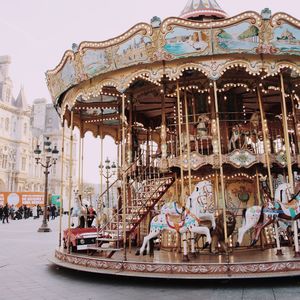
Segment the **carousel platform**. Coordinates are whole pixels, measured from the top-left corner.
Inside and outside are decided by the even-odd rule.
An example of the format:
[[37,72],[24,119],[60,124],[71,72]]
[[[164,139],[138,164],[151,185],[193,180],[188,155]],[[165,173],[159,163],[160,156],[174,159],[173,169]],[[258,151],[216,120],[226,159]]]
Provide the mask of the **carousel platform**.
[[114,255],[112,259],[105,258],[99,255],[93,256],[81,253],[73,253],[69,254],[63,249],[57,249],[54,256],[49,260],[53,263],[61,267],[86,272],[120,276],[152,278],[171,279],[189,279],[193,280],[202,279],[235,279],[285,277],[300,276],[300,258],[295,258],[293,250],[289,248],[283,248],[283,256],[276,256],[276,249],[245,249],[236,250],[228,255],[224,254],[220,255],[214,255],[207,252],[202,253],[198,253],[196,257],[189,256],[190,261],[186,263],[182,262],[182,255],[178,253],[162,250],[154,252],[154,257],[144,256],[135,256],[135,249],[131,249],[131,253],[126,253],[127,258],[125,262],[123,252],[119,252]]

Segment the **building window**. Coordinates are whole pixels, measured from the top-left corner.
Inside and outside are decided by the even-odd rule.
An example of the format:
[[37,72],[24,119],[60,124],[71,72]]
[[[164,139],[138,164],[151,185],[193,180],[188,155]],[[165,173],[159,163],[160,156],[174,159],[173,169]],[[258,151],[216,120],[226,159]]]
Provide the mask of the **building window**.
[[27,123],[25,123],[24,126],[24,134],[26,137],[27,133]]
[[22,171],[25,171],[26,169],[26,158],[24,157],[22,157],[22,166],[21,167]]
[[6,118],[5,121],[5,130],[8,131],[9,129],[9,118]]
[[8,88],[6,91],[5,99],[6,97],[6,102],[10,102],[11,94],[10,95],[10,91]]
[[7,168],[8,155],[3,155],[2,164],[2,168],[5,169]]

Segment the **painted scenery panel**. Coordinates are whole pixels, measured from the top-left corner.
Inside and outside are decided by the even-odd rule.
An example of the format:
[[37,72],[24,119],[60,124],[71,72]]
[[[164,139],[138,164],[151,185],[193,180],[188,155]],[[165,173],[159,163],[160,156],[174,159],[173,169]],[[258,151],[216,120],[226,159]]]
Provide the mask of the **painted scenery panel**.
[[293,53],[300,54],[300,29],[288,24],[283,24],[275,29],[274,32],[272,43],[274,46],[282,52]]
[[223,53],[230,52],[234,53],[239,52],[247,52],[254,53],[259,44],[259,29],[254,25],[247,22],[245,22],[229,27],[218,30],[216,36],[218,48],[219,52]]
[[199,30],[189,29],[179,27],[175,27],[172,32],[166,34],[165,39],[166,43],[164,47],[165,51],[174,56],[178,57],[182,57],[186,56],[190,54],[198,53],[202,53],[208,49],[209,43],[209,37],[207,32],[203,30]]
[[73,61],[68,60],[65,64],[62,70],[60,71],[61,79],[66,88],[73,84],[76,84],[76,73],[74,63]]
[[83,56],[83,67],[86,74],[90,77],[92,77],[104,71],[109,67],[108,64],[108,59],[106,51],[101,49],[99,50],[87,50]]
[[148,51],[152,46],[152,41],[150,37],[141,35],[142,34],[138,34],[132,38],[124,43],[120,45],[115,55],[115,64],[118,68],[133,65],[150,61],[150,59],[148,55]]

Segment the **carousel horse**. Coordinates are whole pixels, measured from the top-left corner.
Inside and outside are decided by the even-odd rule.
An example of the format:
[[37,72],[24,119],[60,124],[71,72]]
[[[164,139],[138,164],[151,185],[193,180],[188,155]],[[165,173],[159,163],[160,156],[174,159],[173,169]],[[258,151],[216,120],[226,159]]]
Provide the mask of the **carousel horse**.
[[229,152],[236,149],[236,143],[243,135],[244,139],[245,140],[241,144],[241,148],[246,148],[250,147],[251,149],[255,149],[255,141],[252,140],[253,136],[257,136],[258,134],[258,128],[260,120],[260,116],[259,112],[254,112],[251,116],[249,121],[245,124],[237,124],[232,127],[231,137],[228,143],[228,146]]
[[[300,201],[299,192],[293,197],[291,197],[290,189],[290,185],[286,183],[282,183],[275,189],[274,205],[271,201],[269,196],[267,207],[261,206],[253,206],[246,209],[243,213],[243,222],[242,226],[238,230],[238,240],[236,245],[237,247],[242,244],[243,237],[246,232],[252,228],[255,228],[255,234],[251,246],[255,245],[258,240],[260,232],[262,231],[262,229],[269,225],[278,219],[282,219],[291,221],[295,221],[300,219]],[[278,230],[275,235],[278,236]],[[277,230],[277,224],[275,230]],[[266,194],[263,195],[268,197]]]
[[[74,204],[71,215],[72,218],[77,217],[78,219],[78,226],[79,228],[83,228],[86,226],[87,218],[87,210],[85,206],[83,206],[82,202],[81,195],[79,195],[77,191],[76,193],[75,191]],[[74,226],[74,223],[71,225]]]
[[199,140],[203,139],[208,138],[208,125],[210,122],[210,120],[207,114],[202,114],[198,116],[197,133],[197,140]]
[[[205,226],[200,226],[202,219],[200,219],[201,213],[203,209],[203,204],[207,199],[212,197],[212,184],[208,181],[202,181],[197,184],[192,194],[187,199],[185,205],[185,209],[183,210],[178,209],[176,205],[168,204],[163,207],[162,212],[151,220],[149,234],[144,239],[141,248],[137,250],[136,255],[147,254],[147,250],[151,252],[150,243],[156,237],[164,230],[168,230],[179,233],[184,235],[183,241],[184,243],[184,260],[188,261],[187,245],[186,234],[189,230],[193,234],[201,234],[206,236],[207,241],[205,246],[208,246],[211,242],[211,237],[209,228]],[[174,214],[181,214],[179,222],[174,220]],[[213,217],[212,227],[215,228],[215,221]],[[192,253],[195,254],[195,248],[192,244]]]
[[240,137],[241,135],[239,125],[234,125],[232,128],[231,137],[228,143],[228,149],[230,153],[231,151],[236,149],[236,143]]
[[[211,183],[208,181],[203,181],[203,194],[199,196],[198,200],[200,205],[198,218],[199,218],[204,221],[207,220],[211,222],[213,229],[214,227],[215,229],[216,225],[214,214],[208,211],[208,201],[207,201],[211,196]],[[161,214],[167,214],[173,216],[179,215],[181,216],[183,215],[185,211],[185,207],[181,206],[179,203],[175,202],[171,202],[164,204],[161,209]],[[195,189],[199,188],[196,184]]]
[[186,150],[187,148],[187,146],[189,142],[193,142],[195,141],[195,137],[189,133],[187,134],[186,132],[182,132],[181,134],[181,138],[182,146],[183,150]]

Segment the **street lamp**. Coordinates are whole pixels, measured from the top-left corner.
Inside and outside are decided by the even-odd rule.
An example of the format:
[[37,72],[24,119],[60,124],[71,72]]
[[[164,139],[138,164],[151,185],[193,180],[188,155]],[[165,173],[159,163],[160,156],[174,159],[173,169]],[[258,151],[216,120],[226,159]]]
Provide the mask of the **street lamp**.
[[[109,179],[116,174],[116,166],[114,162],[110,165],[111,161],[107,158],[105,161],[105,165],[104,167],[101,163],[99,166],[100,171],[100,175],[104,177],[106,180],[107,195],[107,199],[108,209],[109,207],[109,202],[110,204],[109,195]],[[104,169],[105,167],[105,171]]]
[[45,182],[44,203],[44,208],[43,221],[41,226],[38,230],[38,232],[49,232],[52,230],[48,227],[47,222],[47,210],[48,188],[48,182],[49,168],[53,165],[55,165],[57,160],[59,151],[57,150],[57,146],[54,146],[54,149],[51,149],[51,142],[49,138],[50,137],[45,137],[44,144],[44,149],[45,157],[44,162],[41,161],[41,157],[40,156],[42,152],[41,148],[40,150],[40,145],[37,145],[35,150],[34,151],[35,158],[37,166],[39,164],[46,170],[44,171],[45,177]]

